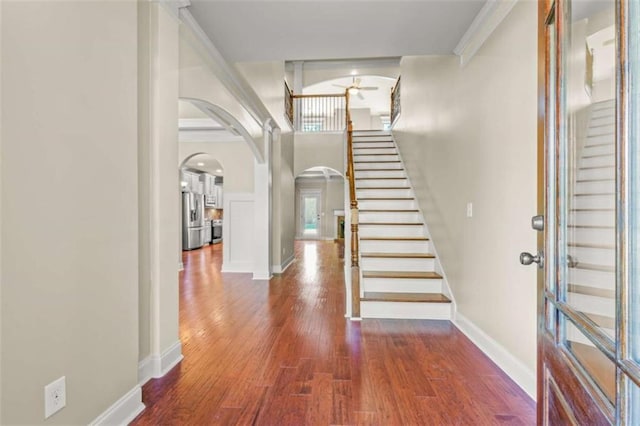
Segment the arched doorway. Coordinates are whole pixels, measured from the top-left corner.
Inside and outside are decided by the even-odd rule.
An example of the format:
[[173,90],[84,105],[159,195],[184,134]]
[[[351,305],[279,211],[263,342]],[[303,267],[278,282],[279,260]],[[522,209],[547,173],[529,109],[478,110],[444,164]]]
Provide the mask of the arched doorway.
[[223,196],[223,168],[220,162],[210,154],[204,153],[198,153],[185,158],[180,165],[181,229],[182,251],[197,250],[213,244],[220,244],[222,240]]
[[317,166],[306,169],[295,178],[295,216],[297,220],[296,227],[296,239],[334,240],[340,238],[343,233],[340,218],[344,216],[344,198],[345,190],[344,177],[337,170],[323,166]]

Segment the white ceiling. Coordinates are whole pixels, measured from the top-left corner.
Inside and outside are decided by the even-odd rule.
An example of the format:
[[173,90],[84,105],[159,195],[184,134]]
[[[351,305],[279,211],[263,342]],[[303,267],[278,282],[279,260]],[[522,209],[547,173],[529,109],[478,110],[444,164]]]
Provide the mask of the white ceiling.
[[484,4],[486,0],[379,0],[375,1],[359,0],[290,0],[286,1],[266,0],[192,0],[189,9],[199,24],[229,62],[386,57],[412,55],[450,54]]

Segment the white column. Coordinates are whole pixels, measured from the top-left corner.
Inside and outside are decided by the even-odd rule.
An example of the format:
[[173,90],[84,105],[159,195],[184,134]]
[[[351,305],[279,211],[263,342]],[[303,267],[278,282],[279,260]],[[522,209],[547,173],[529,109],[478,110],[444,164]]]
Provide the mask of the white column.
[[255,159],[254,168],[254,210],[255,214],[254,227],[254,263],[253,280],[267,280],[272,277],[271,264],[271,239],[270,241],[271,225],[271,149],[272,129],[269,120],[264,126],[263,130],[265,162],[260,163]]
[[304,62],[302,61],[294,61],[293,64],[294,68],[293,75],[293,86],[292,91],[293,89],[294,94],[301,94],[304,86],[303,70],[303,66]]
[[177,242],[180,236],[179,220],[180,208],[180,192],[178,166],[179,24],[176,16],[160,4],[140,2],[139,6],[141,30],[139,70],[140,99],[139,104],[139,144],[140,270],[139,274],[140,332],[140,378],[160,377],[182,359],[178,330],[178,266],[176,262],[180,254]]

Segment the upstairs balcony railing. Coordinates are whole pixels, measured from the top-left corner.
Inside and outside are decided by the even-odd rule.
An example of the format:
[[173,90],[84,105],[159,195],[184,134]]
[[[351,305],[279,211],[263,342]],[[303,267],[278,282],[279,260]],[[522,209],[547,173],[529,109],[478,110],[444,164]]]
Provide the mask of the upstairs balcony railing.
[[347,104],[346,93],[336,94],[293,94],[285,83],[286,96],[285,104],[290,122],[296,131],[301,132],[340,132],[345,131],[347,125],[346,114]]
[[392,126],[400,115],[401,107],[401,100],[400,96],[401,90],[401,81],[399,76],[397,81],[391,92],[390,118],[390,126]]

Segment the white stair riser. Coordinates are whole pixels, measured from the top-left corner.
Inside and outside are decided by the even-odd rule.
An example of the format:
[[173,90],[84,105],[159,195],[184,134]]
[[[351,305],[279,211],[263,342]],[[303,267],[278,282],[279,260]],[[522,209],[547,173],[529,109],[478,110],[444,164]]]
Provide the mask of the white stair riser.
[[369,148],[373,149],[382,148],[391,148],[395,149],[395,146],[393,142],[370,142],[365,141],[357,142],[354,141],[353,147],[356,149]]
[[609,249],[578,247],[569,247],[569,253],[574,259],[580,263],[593,264],[607,266],[615,266],[615,249]]
[[604,144],[609,145],[613,145],[615,140],[613,134],[607,134],[609,135],[588,136],[586,140],[585,147],[594,147],[594,145],[602,145]]
[[592,119],[610,116],[615,116],[615,109],[613,108],[602,108],[598,109],[594,108],[592,112]]
[[574,196],[573,200],[573,204],[574,208],[582,209],[595,208],[615,208],[615,197],[612,193],[611,195],[592,195]]
[[615,233],[610,229],[594,229],[578,228],[573,230],[569,238],[570,243],[583,244],[613,245],[615,242]]
[[367,162],[363,163],[354,163],[354,167],[356,171],[364,169],[386,169],[403,170],[403,167],[401,163],[382,163]]
[[361,257],[360,261],[362,271],[409,271],[432,272],[434,271],[435,263],[434,259],[424,258],[379,258]]
[[431,245],[429,241],[391,241],[369,240],[360,240],[360,252],[367,252],[392,253],[427,253],[431,251]]
[[581,182],[577,183],[576,188],[576,193],[609,193],[615,191],[615,181],[598,181],[594,182]]
[[412,210],[417,209],[416,200],[359,200],[358,203],[359,208],[363,210],[386,210],[390,209],[405,210]]
[[359,227],[359,233],[361,238],[366,237],[394,237],[398,238],[409,237],[421,237],[425,235],[424,226],[414,226],[390,225],[392,226],[384,225],[361,225]]
[[607,145],[603,145],[585,146],[583,152],[585,156],[608,154],[613,155],[615,151],[615,147],[613,143]]
[[356,189],[363,189],[369,187],[405,187],[409,188],[409,184],[407,179],[365,179],[367,180],[360,179],[356,179]]
[[580,167],[587,167],[604,166],[615,167],[615,159],[613,154],[610,155],[594,157],[587,158],[583,158],[580,163]]
[[373,278],[362,278],[362,287],[364,292],[390,292],[413,293],[442,293],[442,279],[425,279]]
[[577,179],[581,180],[604,179],[615,178],[615,169],[612,167],[606,167],[608,168],[584,169],[578,169]]
[[360,211],[359,221],[363,223],[373,222],[380,223],[380,222],[387,223],[418,223],[423,222],[422,215],[418,212],[372,212]]
[[592,106],[592,110],[594,111],[598,111],[607,109],[613,111],[614,111],[615,106],[616,102],[614,98],[609,100],[601,101],[593,104]]
[[590,127],[595,127],[605,125],[614,125],[615,123],[615,117],[612,115],[600,115],[599,113],[598,117],[592,117],[592,119],[590,123]]
[[390,131],[386,130],[354,130],[353,132],[353,136],[355,137],[363,135],[381,135],[385,136],[390,137],[391,135]]
[[568,302],[579,311],[599,315],[606,317],[613,318],[615,314],[615,300],[608,298],[582,294],[568,292]]
[[393,142],[389,136],[379,135],[375,136],[354,136],[353,139],[353,143],[356,144],[360,143],[381,142]]
[[604,125],[606,126],[593,127],[588,129],[587,132],[587,136],[609,136],[614,137],[615,127],[612,125]]
[[392,147],[354,147],[354,153],[356,158],[361,155],[370,155],[374,154],[379,155],[379,154],[390,155],[397,155],[397,152],[395,148],[391,146]]
[[356,195],[358,199],[363,198],[404,198],[413,197],[413,191],[408,188],[406,189],[360,189],[356,190]]
[[615,211],[579,211],[570,213],[569,218],[569,222],[571,225],[604,226],[613,226],[615,223]]
[[394,161],[394,162],[399,160],[399,156],[396,154],[389,155],[354,155],[354,163],[365,162],[381,162]]
[[382,178],[399,177],[406,178],[406,174],[405,171],[401,169],[397,170],[390,170],[358,171],[356,168],[355,173],[355,177],[357,181],[360,178]]
[[412,303],[390,302],[379,302],[363,301],[361,304],[361,316],[364,318],[379,318],[402,319],[428,319],[451,320],[451,303]]
[[614,272],[610,272],[587,270],[586,269],[570,268],[569,271],[569,283],[589,287],[600,289],[611,290],[615,290],[615,276]]

